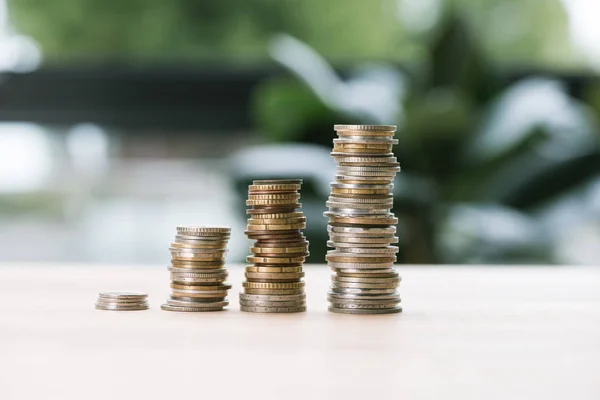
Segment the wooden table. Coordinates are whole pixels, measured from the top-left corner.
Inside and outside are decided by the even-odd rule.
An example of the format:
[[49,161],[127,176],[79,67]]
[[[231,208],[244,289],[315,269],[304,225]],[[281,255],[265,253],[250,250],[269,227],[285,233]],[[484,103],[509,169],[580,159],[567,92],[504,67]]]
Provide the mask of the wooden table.
[[[240,313],[237,302],[242,273],[241,267],[231,267],[232,304],[228,312],[187,314],[163,312],[159,307],[168,294],[168,272],[163,268],[0,264],[0,399],[178,399],[376,399],[529,399],[600,399],[600,269],[555,267],[398,267],[404,279],[401,289],[405,313],[387,316],[352,316],[327,313],[325,300],[328,283],[328,270],[323,266],[307,266],[308,313],[290,315],[268,315]],[[104,290],[141,290],[149,292],[152,310],[137,312],[106,312],[93,309],[97,293]]]

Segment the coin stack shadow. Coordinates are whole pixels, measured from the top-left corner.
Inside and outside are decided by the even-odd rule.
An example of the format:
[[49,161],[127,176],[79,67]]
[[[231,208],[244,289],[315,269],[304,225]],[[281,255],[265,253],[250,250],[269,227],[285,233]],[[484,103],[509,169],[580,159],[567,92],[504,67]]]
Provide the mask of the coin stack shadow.
[[397,290],[401,279],[393,267],[399,247],[390,245],[397,242],[396,229],[397,219],[391,211],[393,204],[393,181],[400,167],[392,152],[392,146],[398,142],[394,138],[395,126],[372,125],[335,125],[338,136],[334,141],[332,155],[337,164],[336,181],[331,183],[331,193],[327,203],[329,210],[323,214],[329,218],[328,230],[330,239],[327,244],[336,250],[327,251],[326,259],[333,273],[331,287],[328,293],[329,311],[350,314],[381,314],[401,312],[400,296]]
[[100,310],[117,311],[126,311],[147,310],[149,307],[147,300],[147,294],[134,292],[100,292],[95,307]]
[[225,267],[225,258],[231,228],[227,227],[178,226],[175,240],[169,248],[171,255],[171,264],[168,268],[171,280],[171,295],[165,304],[161,305],[162,310],[171,311],[190,312],[219,311],[229,304],[227,298],[228,290],[232,288],[226,281],[228,273]]
[[245,274],[246,279],[243,283],[243,291],[240,295],[240,311],[263,313],[289,313],[306,311],[306,302],[304,275],[302,267],[308,252],[309,243],[301,232],[306,226],[306,219],[303,213],[295,210],[301,207],[299,191],[302,183],[301,179],[290,180],[256,180],[250,185],[247,205],[252,207],[246,211],[250,216],[245,233],[249,239],[255,240],[254,246],[250,248],[252,255],[247,257],[247,262],[251,264],[246,267]]

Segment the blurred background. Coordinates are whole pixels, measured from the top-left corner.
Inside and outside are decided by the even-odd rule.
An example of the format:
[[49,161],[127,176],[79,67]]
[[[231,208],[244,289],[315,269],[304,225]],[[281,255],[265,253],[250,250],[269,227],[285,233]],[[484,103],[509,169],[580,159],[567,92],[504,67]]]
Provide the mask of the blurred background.
[[229,262],[242,262],[249,244],[244,236],[246,187],[253,178],[304,177],[302,200],[309,224],[306,233],[311,243],[311,262],[324,262],[327,221],[322,215],[335,167],[330,157],[334,123],[378,123],[398,125],[396,152],[403,169],[395,184],[395,212],[400,219],[400,263],[521,263],[596,264],[600,256],[600,37],[600,2],[593,0],[327,0],[278,1],[270,0],[186,1],[0,0],[0,261],[30,261],[165,264],[169,258],[168,247],[177,224],[216,224],[233,226]]

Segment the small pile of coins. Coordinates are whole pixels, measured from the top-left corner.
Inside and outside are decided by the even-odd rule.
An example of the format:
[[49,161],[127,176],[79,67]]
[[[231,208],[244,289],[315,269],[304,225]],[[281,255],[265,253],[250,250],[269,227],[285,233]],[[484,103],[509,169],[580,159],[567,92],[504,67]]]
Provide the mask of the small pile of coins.
[[306,302],[304,275],[302,267],[308,252],[309,243],[301,232],[306,226],[306,219],[303,213],[295,211],[301,207],[299,191],[302,183],[301,179],[289,180],[255,180],[249,187],[247,205],[252,207],[246,211],[250,216],[245,233],[249,239],[256,240],[250,250],[252,254],[246,259],[249,264],[244,271],[246,279],[243,283],[243,291],[240,295],[240,311],[263,313],[289,313],[306,311]]
[[124,311],[147,310],[149,307],[147,300],[147,294],[134,292],[101,292],[95,305],[96,309],[114,311]]
[[231,229],[228,227],[178,226],[175,239],[169,249],[171,253],[171,264],[168,268],[171,280],[171,294],[165,305],[161,305],[162,309],[168,311],[192,312],[213,311],[219,311],[229,304],[227,298],[228,291],[232,286],[226,282],[228,274],[225,264],[225,257]]
[[370,125],[335,125],[338,136],[334,141],[332,155],[337,165],[336,181],[331,183],[331,193],[327,203],[329,210],[323,214],[329,218],[328,230],[330,239],[327,244],[336,250],[328,251],[326,259],[332,271],[332,285],[328,294],[329,312],[356,314],[380,314],[401,312],[400,299],[397,289],[401,280],[394,268],[398,247],[390,244],[397,243],[396,230],[397,219],[391,211],[393,204],[393,181],[400,167],[391,149],[398,141],[393,138],[396,126]]

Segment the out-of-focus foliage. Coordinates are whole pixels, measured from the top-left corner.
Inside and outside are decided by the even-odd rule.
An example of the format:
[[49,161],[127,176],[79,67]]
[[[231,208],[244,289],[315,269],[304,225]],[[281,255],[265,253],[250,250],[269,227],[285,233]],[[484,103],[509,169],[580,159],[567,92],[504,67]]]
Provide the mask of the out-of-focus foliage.
[[267,43],[274,34],[284,32],[308,44],[327,59],[340,62],[361,59],[402,61],[423,59],[427,54],[426,40],[442,16],[456,8],[460,9],[469,28],[475,32],[484,50],[494,62],[559,67],[582,66],[582,60],[575,55],[567,31],[567,19],[560,0],[529,1],[513,0],[290,0],[165,1],[157,0],[56,0],[49,2],[29,0],[7,0],[13,24],[20,32],[31,36],[38,41],[47,59],[52,62],[92,61],[118,59],[130,61],[144,60],[165,63],[198,60],[259,62],[268,60]]
[[[397,155],[403,166],[395,193],[397,214],[401,219],[402,261],[431,263],[498,262],[569,262],[561,257],[565,230],[574,229],[586,211],[570,197],[600,179],[600,138],[598,134],[598,87],[590,87],[585,93],[592,107],[570,96],[563,83],[549,77],[533,76],[511,83],[487,55],[469,27],[458,14],[451,14],[429,44],[425,62],[414,64],[404,72],[405,80],[397,80],[387,73],[386,87],[403,86],[397,92],[398,114],[384,121],[363,109],[352,109],[345,106],[351,99],[335,100],[337,96],[326,96],[314,90],[313,101],[330,109],[330,116],[317,106],[308,104],[305,92],[302,98],[303,117],[311,123],[304,125],[294,124],[296,139],[331,145],[331,125],[325,122],[335,116],[338,123],[395,123],[399,124]],[[292,86],[293,79],[288,77],[265,82],[257,93],[258,108],[287,101],[281,93]],[[335,78],[328,77],[325,68],[296,68],[276,45],[273,55],[311,87]],[[274,121],[298,120],[299,110],[281,107],[279,113],[262,114],[259,123],[272,138],[277,138],[279,124]],[[356,87],[356,82],[384,70],[380,67],[372,67],[372,73],[358,76],[351,71],[345,81],[330,83],[330,87]],[[389,97],[384,89],[377,91],[347,91],[350,95],[364,96],[363,105],[376,107],[378,96]],[[596,207],[591,199],[585,207]],[[364,80],[358,87],[370,87]]]

